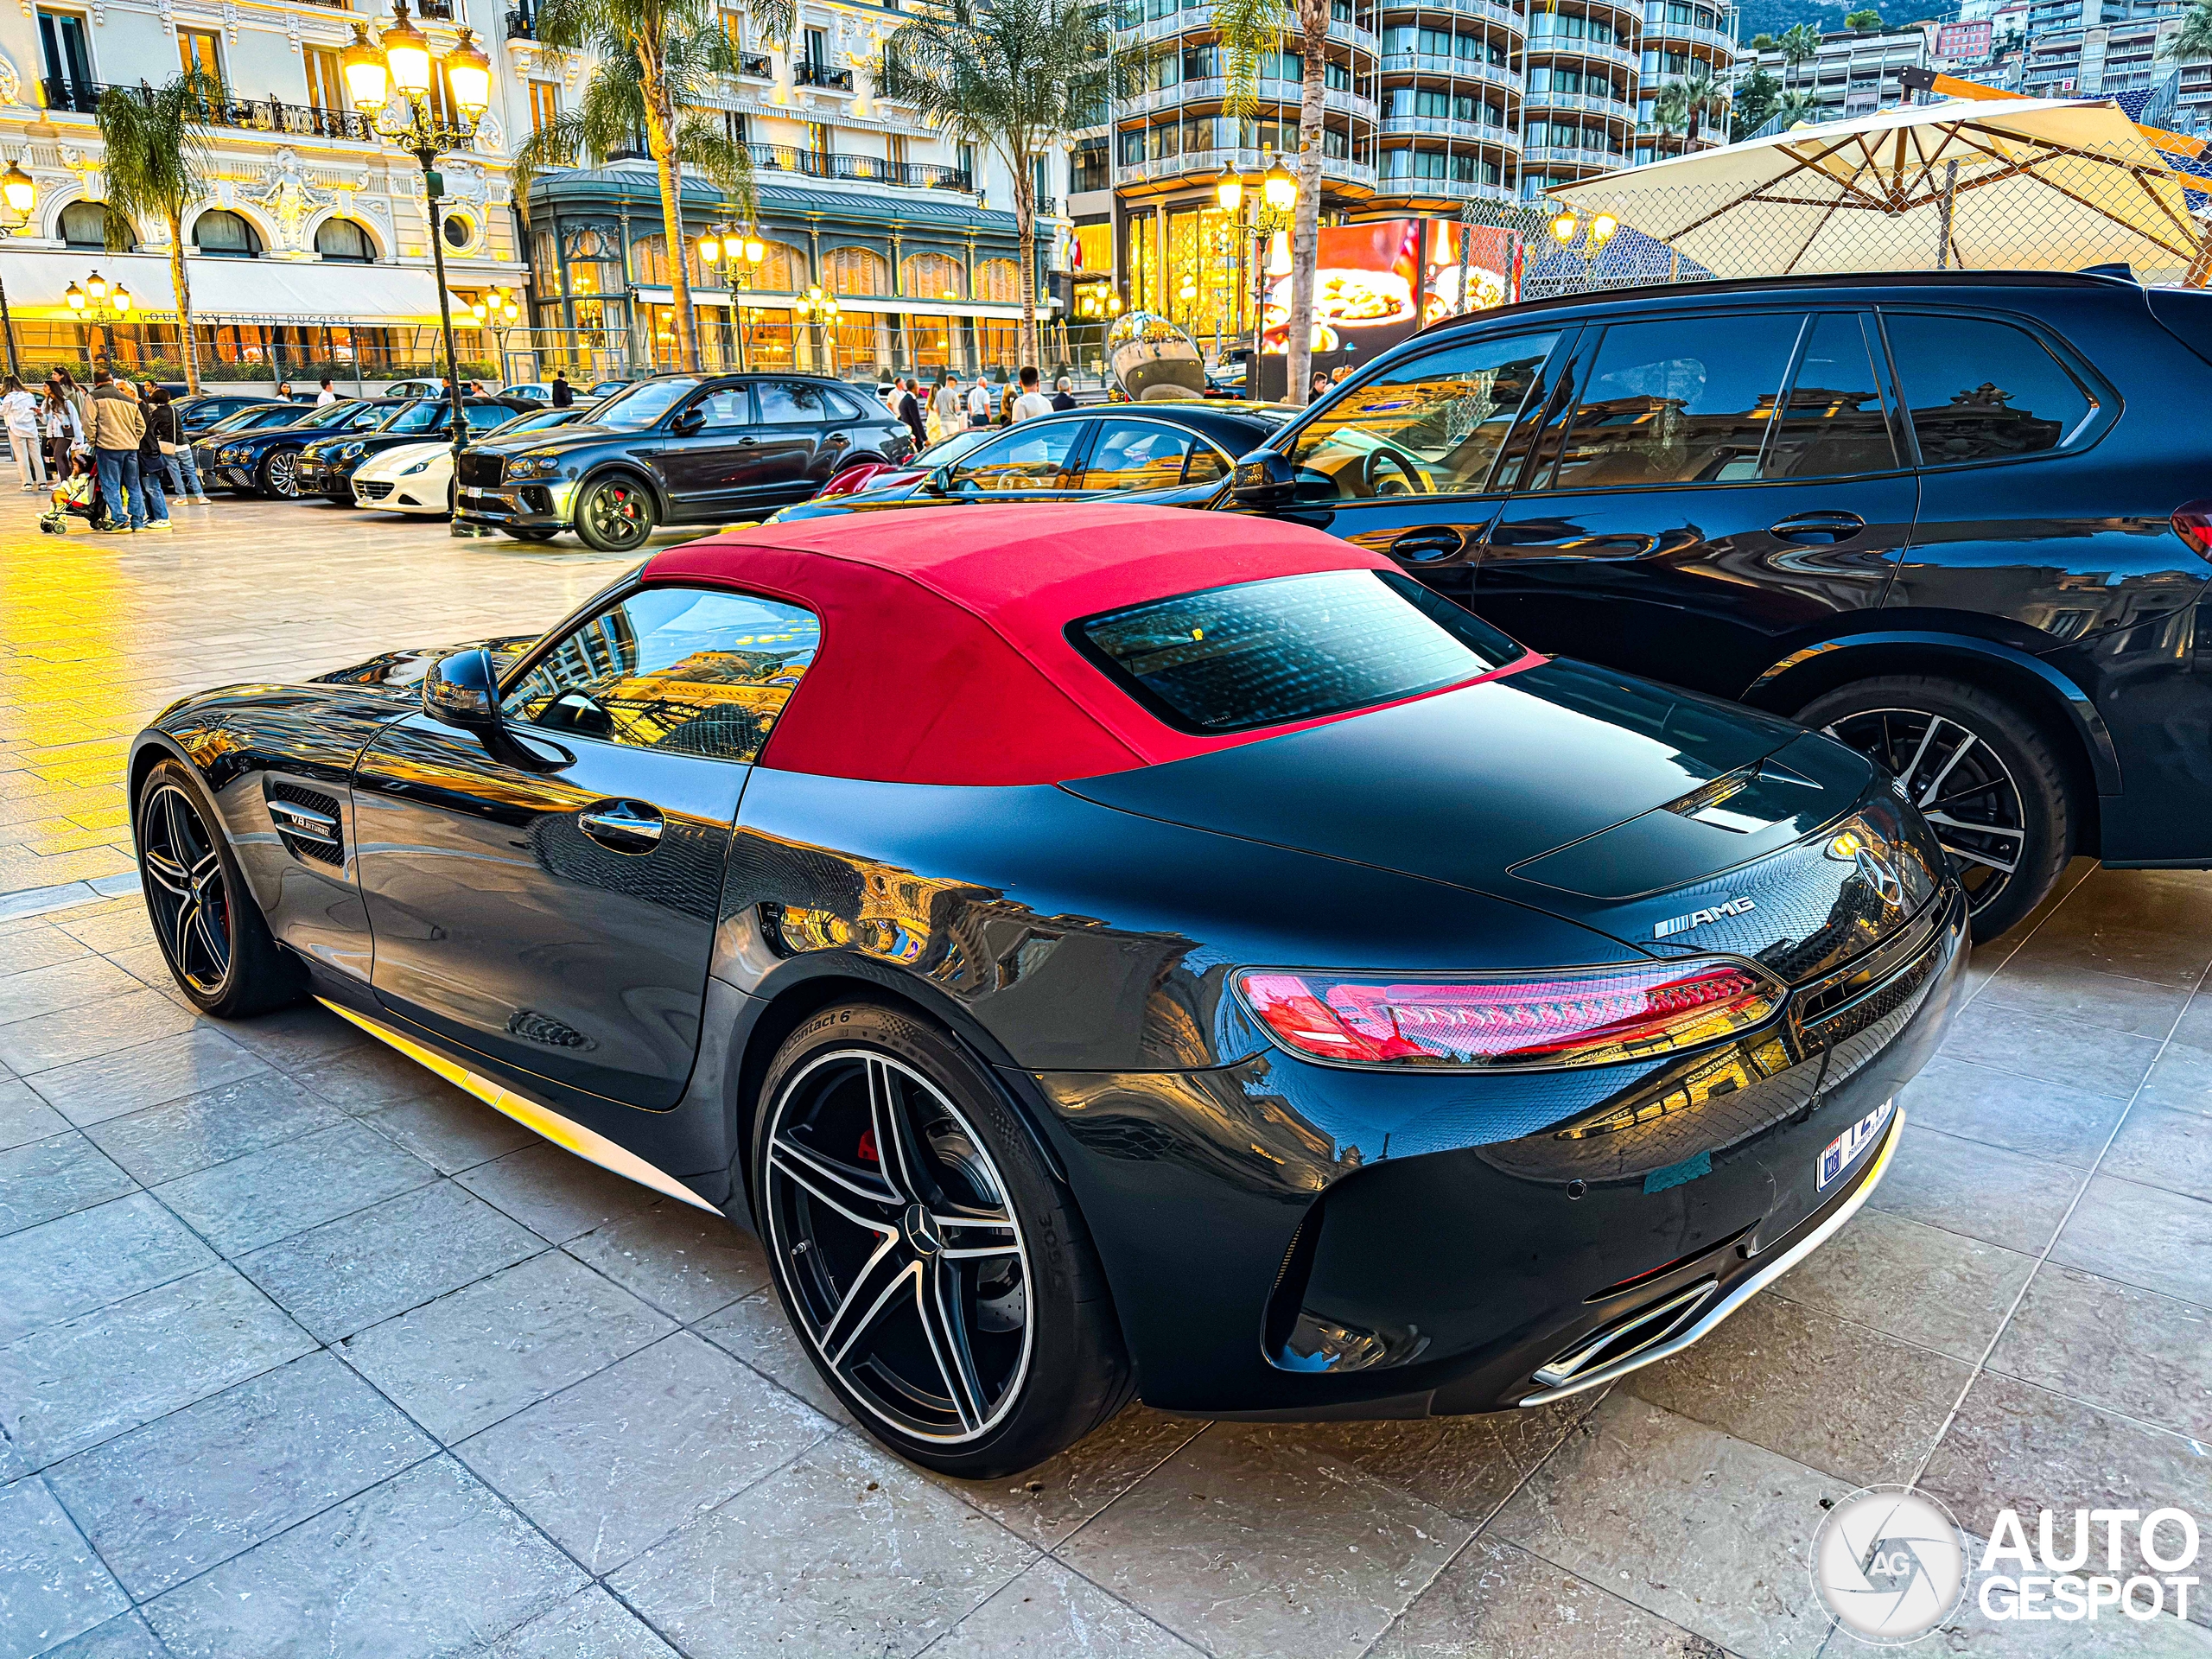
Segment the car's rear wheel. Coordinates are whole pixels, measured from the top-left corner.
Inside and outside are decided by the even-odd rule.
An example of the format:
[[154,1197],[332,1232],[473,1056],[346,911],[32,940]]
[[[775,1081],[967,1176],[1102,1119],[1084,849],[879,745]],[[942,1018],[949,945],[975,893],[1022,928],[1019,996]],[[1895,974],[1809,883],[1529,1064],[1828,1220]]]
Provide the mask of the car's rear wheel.
[[640,482],[620,475],[587,486],[575,509],[575,527],[580,537],[594,550],[605,552],[626,552],[643,545],[654,526],[655,518],[651,495]]
[[2023,920],[2054,885],[2073,850],[2076,818],[2064,767],[2039,727],[2014,704],[1977,688],[1936,677],[1897,676],[1864,680],[1831,691],[1800,709],[1797,717],[1863,753],[1903,780],[1908,795],[1933,826],[1967,896],[1974,938],[1980,943],[1997,938]]
[[891,1007],[856,1001],[812,1016],[780,1046],[761,1088],[753,1150],[754,1194],[779,1291],[812,1363],[860,1421],[899,1455],[954,1476],[988,1478],[1033,1466],[1090,1432],[1125,1404],[1134,1386],[1103,1277],[1072,1198],[1054,1180],[1005,1092],[946,1031]]
[[306,988],[302,969],[279,950],[194,779],[183,766],[166,760],[151,769],[141,786],[133,823],[143,886],[156,938],[179,986],[196,1007],[213,1015],[232,1018],[263,1012],[298,1001]]
[[278,449],[264,458],[258,473],[259,491],[264,496],[288,499],[297,499],[299,495],[296,474],[299,451],[296,449]]

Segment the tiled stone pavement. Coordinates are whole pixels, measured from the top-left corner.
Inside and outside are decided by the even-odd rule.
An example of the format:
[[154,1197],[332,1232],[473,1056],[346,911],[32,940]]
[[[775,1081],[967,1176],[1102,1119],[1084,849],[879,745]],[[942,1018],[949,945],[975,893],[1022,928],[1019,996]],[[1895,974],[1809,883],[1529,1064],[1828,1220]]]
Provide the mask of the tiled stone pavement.
[[[454,542],[436,524],[381,524],[334,510],[226,503],[164,538],[40,537],[16,499],[0,499],[0,1656],[269,1656],[1028,1655],[1496,1656],[1837,1655],[1805,1567],[1821,1508],[1864,1482],[1921,1480],[1974,1528],[2002,1506],[2212,1506],[2212,876],[2073,872],[2064,897],[1975,964],[1976,995],[1946,1053],[1910,1091],[1907,1141],[1878,1199],[1840,1238],[1698,1349],[1599,1401],[1521,1417],[1382,1425],[1209,1427],[1137,1410],[1028,1478],[963,1485],[917,1474],[859,1437],[796,1353],[749,1241],[568,1157],[312,1009],[229,1026],[198,1020],[170,992],[129,881],[118,763],[125,737],[171,696],[214,682],[319,671],[384,647],[544,624],[612,573],[581,550]],[[1965,1613],[1930,1649],[1973,1655],[2212,1654],[2212,1630],[2193,1624],[1993,1626]]]

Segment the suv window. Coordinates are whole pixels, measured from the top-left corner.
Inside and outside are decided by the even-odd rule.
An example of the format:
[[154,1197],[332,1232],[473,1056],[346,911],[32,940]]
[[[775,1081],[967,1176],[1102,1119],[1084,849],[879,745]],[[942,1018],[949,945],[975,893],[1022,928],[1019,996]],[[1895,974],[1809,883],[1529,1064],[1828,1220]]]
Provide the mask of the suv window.
[[1298,467],[1297,494],[1300,500],[1355,499],[1382,495],[1478,492],[1486,487],[1495,459],[1558,336],[1545,334],[1481,341],[1423,355],[1357,385],[1322,409],[1298,435],[1291,457]]
[[1155,423],[1120,420],[1104,422],[1084,470],[1080,486],[1087,490],[1124,491],[1165,487],[1179,484],[1192,442],[1190,435]]
[[819,645],[819,624],[812,614],[792,605],[726,592],[658,587],[637,593],[595,614],[565,637],[501,699],[507,717],[546,729],[636,747],[675,750],[744,764],[753,761]]
[[1891,312],[1883,318],[1923,464],[1936,465],[2006,458],[2054,449],[2089,416],[2095,404],[2040,341],[2021,328],[1990,319]]
[[1607,327],[1567,431],[1553,489],[1584,489],[1753,479],[1758,475],[1760,451],[1803,320],[1796,314],[1743,314],[1617,324]]
[[751,405],[747,390],[743,385],[718,389],[706,395],[691,406],[702,418],[702,429],[709,431],[729,430],[751,424]]
[[764,423],[816,424],[830,418],[830,411],[823,388],[799,382],[762,381],[754,387],[759,407],[759,420]]
[[1860,315],[1829,313],[1816,316],[1768,448],[1760,475],[1766,479],[1822,478],[1891,471],[1898,466],[1895,448]]
[[864,418],[864,412],[855,401],[833,390],[823,389],[822,394],[828,406],[830,417],[850,420]]
[[1008,491],[1047,490],[1065,487],[1064,475],[1074,441],[1084,423],[1068,421],[1048,425],[1014,429],[973,451],[950,470],[948,486],[952,490]]

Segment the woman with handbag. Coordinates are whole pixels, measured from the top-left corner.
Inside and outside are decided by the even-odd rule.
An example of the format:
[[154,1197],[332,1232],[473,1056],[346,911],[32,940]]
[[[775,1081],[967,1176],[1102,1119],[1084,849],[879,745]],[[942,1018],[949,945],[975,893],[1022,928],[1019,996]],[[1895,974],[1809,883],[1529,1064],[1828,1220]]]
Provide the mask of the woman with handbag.
[[85,449],[85,434],[75,407],[66,394],[60,378],[48,378],[43,410],[50,469],[56,481],[67,479],[73,472],[73,456]]
[[169,393],[162,387],[149,383],[146,396],[149,429],[156,442],[160,456],[160,469],[167,481],[168,494],[177,500],[200,505],[209,505],[189,443],[184,438],[181,421]]

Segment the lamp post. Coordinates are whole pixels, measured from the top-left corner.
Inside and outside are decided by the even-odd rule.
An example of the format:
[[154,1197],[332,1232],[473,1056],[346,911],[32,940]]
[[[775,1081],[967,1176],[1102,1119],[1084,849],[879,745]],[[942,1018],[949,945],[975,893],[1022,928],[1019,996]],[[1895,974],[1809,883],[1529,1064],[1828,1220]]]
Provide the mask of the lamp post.
[[766,256],[765,244],[748,228],[726,222],[710,225],[696,245],[700,258],[709,272],[724,266],[733,290],[738,340],[738,366],[741,372],[747,371],[747,307],[734,294],[751,291]]
[[65,300],[73,315],[101,331],[106,341],[105,354],[111,370],[115,356],[112,327],[129,319],[136,302],[127,289],[118,283],[111,286],[97,270],[91,271],[82,287],[73,281],[65,292]]
[[1267,278],[1290,275],[1292,268],[1287,234],[1298,199],[1299,182],[1277,156],[1255,188],[1231,173],[1224,176],[1216,186],[1217,202],[1235,225],[1239,224],[1253,236],[1254,290],[1251,353],[1246,365],[1246,397],[1258,397],[1257,372],[1262,348]]
[[[370,39],[365,23],[354,22],[354,40],[342,53],[341,66],[350,99],[381,137],[414,155],[423,171],[452,418],[455,488],[460,476],[459,460],[467,437],[442,246],[443,231],[438,205],[443,195],[443,181],[435,165],[439,153],[468,146],[490,101],[491,66],[485,54],[474,45],[471,29],[461,27],[454,49],[439,63],[434,60],[429,41],[408,16],[407,0],[394,0],[391,21],[377,41]],[[431,105],[434,76],[441,67],[456,125]],[[404,119],[392,121],[388,110],[395,93],[404,106]]]
[[840,313],[835,295],[823,291],[818,285],[811,285],[798,300],[797,308],[803,321],[818,324],[823,360],[826,367],[819,372],[834,373],[834,350],[830,342],[830,330]]
[[[17,162],[11,162],[0,178],[0,204],[3,204],[7,217],[0,219],[0,238],[10,237],[29,226],[37,195],[34,181]],[[0,281],[0,334],[4,334],[8,372],[20,378],[21,372],[4,286]]]
[[493,334],[499,358],[499,376],[504,381],[505,371],[505,334],[519,318],[519,308],[514,297],[495,284],[486,296],[474,302],[469,310],[479,331],[489,330]]

